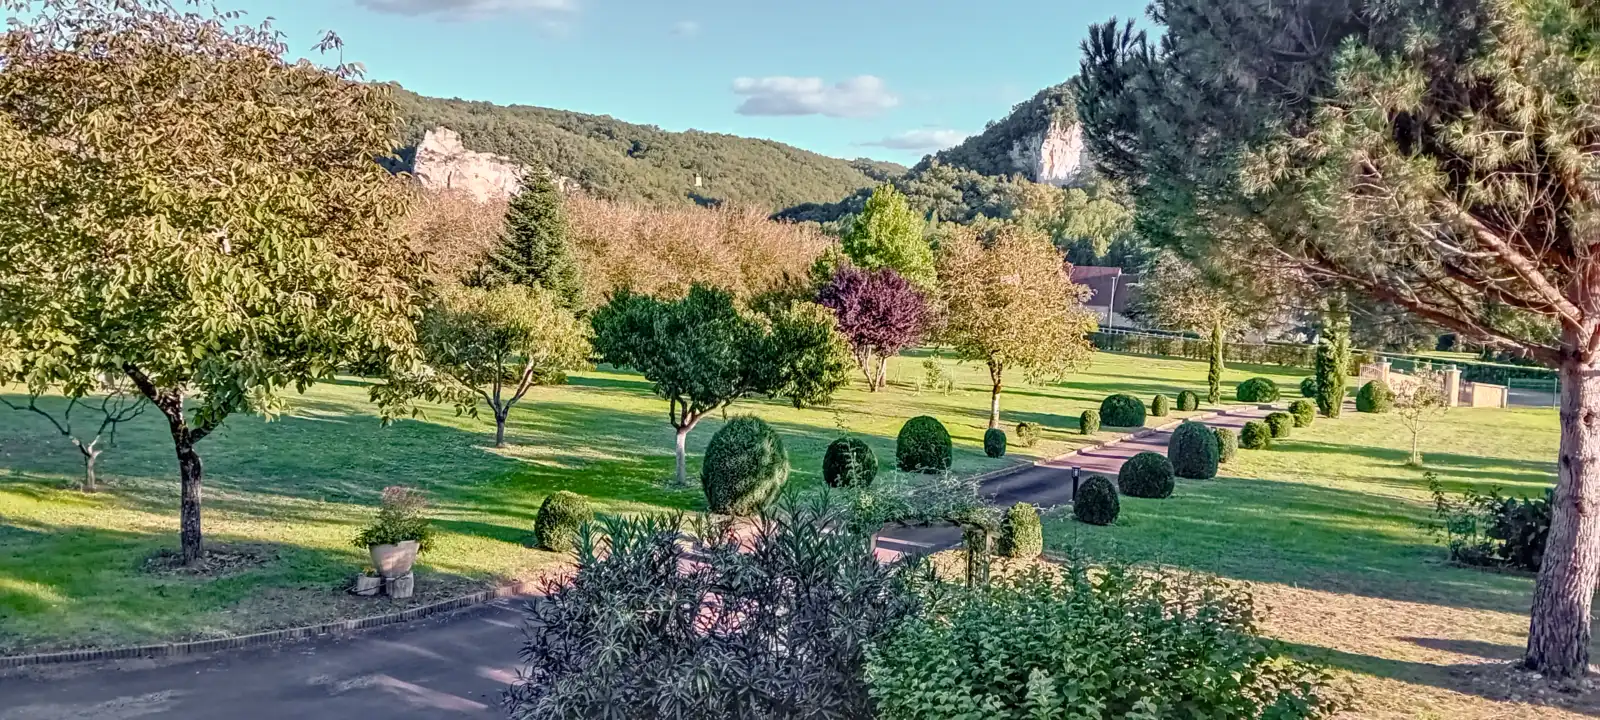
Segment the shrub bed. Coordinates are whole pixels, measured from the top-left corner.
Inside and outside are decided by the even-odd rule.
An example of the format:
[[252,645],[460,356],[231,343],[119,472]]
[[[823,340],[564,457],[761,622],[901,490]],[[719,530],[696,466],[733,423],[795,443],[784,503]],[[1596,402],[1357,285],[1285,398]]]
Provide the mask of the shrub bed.
[[1073,512],[1076,519],[1089,524],[1103,526],[1112,524],[1120,513],[1120,504],[1117,491],[1111,480],[1101,475],[1092,475],[1081,483],[1073,505]]
[[1002,457],[1006,454],[1007,448],[1007,438],[1003,430],[996,428],[990,428],[985,431],[983,442],[985,453],[989,458],[997,458]]
[[1280,396],[1278,386],[1269,378],[1257,377],[1245,381],[1239,384],[1236,389],[1236,397],[1240,402],[1251,403],[1269,403],[1276,402]]
[[713,435],[704,455],[701,478],[709,509],[713,512],[738,516],[753,516],[763,509],[775,498],[789,475],[788,458],[780,437],[765,421],[753,416],[741,416],[731,420]]
[[1356,401],[1357,411],[1365,413],[1388,413],[1392,408],[1394,396],[1390,388],[1381,380],[1372,380],[1361,387],[1357,394]]
[[896,455],[897,465],[902,471],[935,473],[949,469],[952,463],[952,444],[947,430],[937,419],[930,416],[918,416],[907,421],[902,427],[897,438]]
[[875,479],[878,467],[877,459],[870,446],[859,438],[843,437],[831,442],[825,453],[823,464],[823,479],[830,487],[866,487]]
[[1242,428],[1239,438],[1239,446],[1246,449],[1269,449],[1272,444],[1273,433],[1270,427],[1264,421],[1249,421]]
[[1115,427],[1143,427],[1145,420],[1146,412],[1144,404],[1134,396],[1125,394],[1114,394],[1103,399],[1099,409],[1100,420],[1105,425]]
[[1031,504],[1018,502],[1008,509],[1002,521],[999,538],[996,547],[997,552],[1004,557],[1016,559],[1031,559],[1040,555],[1043,549],[1042,526],[1037,508]]
[[1080,416],[1080,434],[1087,435],[1093,434],[1099,432],[1101,425],[1100,413],[1096,410],[1090,409],[1082,412]]
[[1238,435],[1232,430],[1228,428],[1217,428],[1213,431],[1217,441],[1219,453],[1219,464],[1226,464],[1235,458],[1239,445]]
[[1121,494],[1139,498],[1162,499],[1170,496],[1175,486],[1173,466],[1166,457],[1154,452],[1141,452],[1124,462],[1118,474],[1118,488]]
[[1265,417],[1265,421],[1273,438],[1278,439],[1289,437],[1294,426],[1294,421],[1293,416],[1285,412],[1274,412]]
[[1289,413],[1293,416],[1294,426],[1300,428],[1309,427],[1313,424],[1317,411],[1317,406],[1309,400],[1301,399],[1289,404]]
[[1217,434],[1204,424],[1192,421],[1185,421],[1174,432],[1169,445],[1168,455],[1173,473],[1179,477],[1194,479],[1209,479],[1216,476],[1220,459],[1220,448]]

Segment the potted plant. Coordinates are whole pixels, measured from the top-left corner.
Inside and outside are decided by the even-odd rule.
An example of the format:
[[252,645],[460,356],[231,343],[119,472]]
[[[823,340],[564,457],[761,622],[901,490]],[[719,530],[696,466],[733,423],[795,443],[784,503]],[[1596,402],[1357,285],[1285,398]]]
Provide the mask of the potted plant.
[[361,573],[356,576],[351,591],[355,594],[362,596],[373,596],[378,594],[382,588],[383,580],[372,566],[364,567]]
[[371,555],[372,564],[380,577],[387,579],[401,578],[410,572],[418,553],[432,548],[433,532],[429,519],[423,514],[426,503],[422,492],[399,486],[390,486],[383,491],[380,510],[375,521],[356,536],[354,544],[359,547],[367,547]]

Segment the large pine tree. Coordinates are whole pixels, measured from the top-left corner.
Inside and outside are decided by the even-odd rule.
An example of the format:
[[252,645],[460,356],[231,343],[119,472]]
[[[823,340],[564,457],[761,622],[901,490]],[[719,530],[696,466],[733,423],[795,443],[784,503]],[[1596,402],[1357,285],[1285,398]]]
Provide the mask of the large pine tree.
[[506,214],[505,227],[498,242],[485,262],[486,279],[489,284],[511,284],[548,289],[556,293],[568,309],[579,307],[582,297],[582,283],[578,265],[571,244],[569,227],[563,211],[561,193],[547,173],[535,171],[528,174],[521,192],[511,200]]

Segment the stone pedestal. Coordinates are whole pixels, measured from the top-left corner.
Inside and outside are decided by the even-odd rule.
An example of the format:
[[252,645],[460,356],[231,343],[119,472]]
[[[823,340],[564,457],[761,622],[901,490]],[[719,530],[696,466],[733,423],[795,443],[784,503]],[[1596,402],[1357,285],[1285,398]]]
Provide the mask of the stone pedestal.
[[403,599],[411,597],[414,591],[414,576],[411,572],[399,577],[385,579],[385,590],[387,595],[394,599]]
[[1451,366],[1442,371],[1443,390],[1445,407],[1457,407],[1460,401],[1461,381],[1461,369]]
[[383,582],[382,577],[367,575],[356,575],[352,588],[352,593],[362,596],[376,596],[382,588]]
[[1387,360],[1381,360],[1377,363],[1378,375],[1378,379],[1382,381],[1386,384],[1390,384],[1391,362]]

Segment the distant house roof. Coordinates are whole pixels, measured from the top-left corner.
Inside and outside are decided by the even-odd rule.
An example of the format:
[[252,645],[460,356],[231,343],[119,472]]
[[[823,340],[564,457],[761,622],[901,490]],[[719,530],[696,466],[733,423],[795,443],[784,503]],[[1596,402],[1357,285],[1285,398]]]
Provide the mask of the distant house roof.
[[1070,272],[1071,281],[1086,285],[1088,280],[1098,278],[1120,276],[1123,272],[1120,267],[1073,266]]
[[1140,278],[1139,273],[1127,273],[1117,267],[1073,266],[1069,275],[1071,281],[1089,287],[1093,294],[1085,304],[1090,307],[1105,309],[1114,299],[1114,312],[1122,313],[1138,296],[1137,284]]

